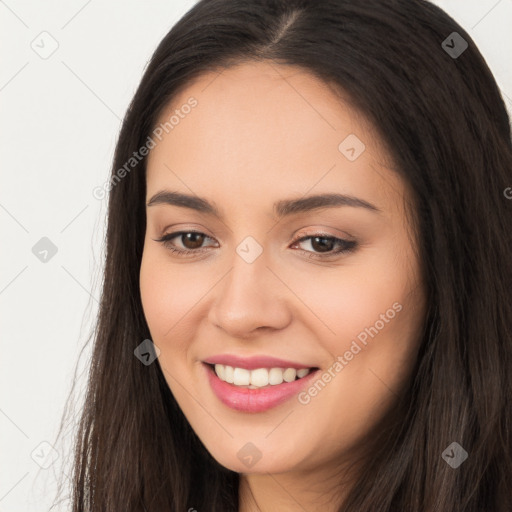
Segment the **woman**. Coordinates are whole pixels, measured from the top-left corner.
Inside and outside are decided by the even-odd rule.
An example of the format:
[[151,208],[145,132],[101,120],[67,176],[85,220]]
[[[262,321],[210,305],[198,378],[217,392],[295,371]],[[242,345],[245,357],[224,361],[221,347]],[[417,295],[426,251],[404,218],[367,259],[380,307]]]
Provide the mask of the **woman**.
[[509,118],[493,77],[469,35],[439,8],[419,0],[373,0],[361,3],[339,0],[202,0],[170,30],[153,55],[123,122],[110,182],[105,279],[86,400],[77,437],[73,495],[74,511],[265,511],[276,510],[466,512],[511,510],[512,464],[511,426],[512,314],[511,300],[512,204],[503,192],[512,184],[512,158]]

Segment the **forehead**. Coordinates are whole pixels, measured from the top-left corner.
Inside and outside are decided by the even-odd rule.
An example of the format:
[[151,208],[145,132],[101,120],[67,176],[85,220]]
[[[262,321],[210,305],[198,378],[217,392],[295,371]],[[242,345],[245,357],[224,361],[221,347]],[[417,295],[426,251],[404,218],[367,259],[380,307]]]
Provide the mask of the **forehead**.
[[[374,202],[384,201],[386,196],[403,192],[399,178],[387,168],[392,164],[391,159],[372,127],[350,104],[341,92],[301,68],[266,62],[255,62],[204,74],[184,88],[163,111],[157,124],[162,126],[174,116],[172,127],[165,130],[150,153],[147,168],[148,196],[167,186],[201,195],[219,194],[219,201],[244,195],[248,201],[274,196],[278,200],[284,195],[303,194],[314,187],[316,192],[333,191],[371,195]],[[361,155],[351,161],[344,152],[347,140]],[[191,97],[196,102],[193,108],[184,107],[191,103]]]

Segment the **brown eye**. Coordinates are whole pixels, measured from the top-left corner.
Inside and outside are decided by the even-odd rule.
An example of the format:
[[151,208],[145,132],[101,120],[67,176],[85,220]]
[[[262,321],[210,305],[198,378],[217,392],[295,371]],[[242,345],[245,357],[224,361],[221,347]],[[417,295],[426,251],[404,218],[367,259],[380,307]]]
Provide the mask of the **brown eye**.
[[167,234],[159,239],[155,239],[155,241],[160,242],[164,245],[164,247],[176,255],[181,256],[193,256],[208,250],[208,246],[203,245],[205,241],[212,240],[210,237],[203,233],[194,231],[180,231]]
[[328,252],[332,250],[335,245],[335,239],[331,237],[311,237],[311,245],[314,250],[320,252]]
[[[305,236],[293,242],[293,247],[298,247],[303,254],[307,254],[309,258],[324,258],[333,257],[354,251],[357,246],[357,242],[353,240],[347,240],[320,233],[314,235]],[[310,247],[310,249],[305,249],[300,247],[301,245],[307,243]]]
[[201,233],[193,232],[189,232],[181,234],[181,239],[183,246],[187,249],[196,249],[201,247],[205,239],[205,235]]

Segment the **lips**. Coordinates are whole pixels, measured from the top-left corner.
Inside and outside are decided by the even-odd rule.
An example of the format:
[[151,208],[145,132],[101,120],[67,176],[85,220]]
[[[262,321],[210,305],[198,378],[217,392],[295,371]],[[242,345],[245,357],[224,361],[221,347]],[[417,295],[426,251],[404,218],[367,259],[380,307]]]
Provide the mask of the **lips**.
[[[241,412],[250,413],[261,413],[286,402],[299,393],[313,381],[320,369],[315,369],[303,378],[290,382],[283,382],[282,384],[254,389],[246,388],[238,386],[222,381],[216,374],[212,367],[209,363],[204,362],[202,365],[206,374],[207,379],[213,392],[222,403],[230,408]],[[271,363],[276,364],[277,359],[271,358]],[[266,359],[263,363],[268,364],[270,360]],[[305,368],[302,364],[297,368]],[[254,359],[249,364],[255,364]],[[239,359],[237,364],[241,364]]]

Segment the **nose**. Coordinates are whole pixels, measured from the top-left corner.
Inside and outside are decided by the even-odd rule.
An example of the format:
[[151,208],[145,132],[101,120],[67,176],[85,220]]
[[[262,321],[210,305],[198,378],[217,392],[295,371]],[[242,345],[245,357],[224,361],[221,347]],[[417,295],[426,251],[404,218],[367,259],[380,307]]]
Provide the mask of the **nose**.
[[286,292],[286,288],[280,280],[276,277],[274,269],[270,270],[267,265],[267,261],[263,254],[250,264],[245,261],[236,254],[234,255],[232,267],[228,273],[214,289],[214,295],[208,314],[209,321],[214,325],[234,337],[243,338],[251,337],[257,332],[264,330],[276,330],[285,328],[291,322],[291,311]]

